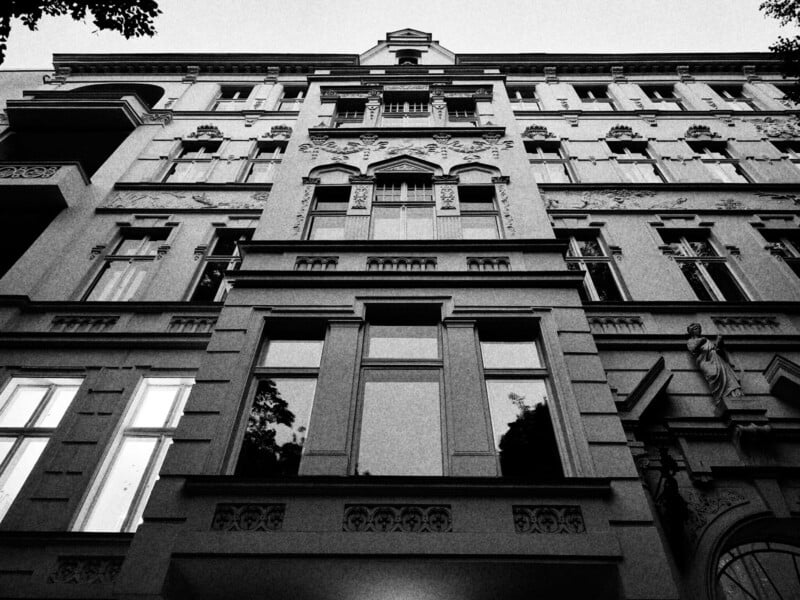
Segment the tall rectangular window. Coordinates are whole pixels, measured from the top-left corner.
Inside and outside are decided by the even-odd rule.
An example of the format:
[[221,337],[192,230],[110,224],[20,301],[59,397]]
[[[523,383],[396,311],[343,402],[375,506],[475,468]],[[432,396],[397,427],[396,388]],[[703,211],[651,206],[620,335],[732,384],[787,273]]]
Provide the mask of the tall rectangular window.
[[84,299],[88,301],[126,301],[135,299],[153,267],[158,254],[158,249],[167,239],[171,231],[170,227],[143,228],[127,227],[121,230],[121,239],[111,251],[104,256],[102,268]]
[[212,110],[219,112],[236,111],[243,110],[253,89],[253,86],[242,85],[234,86],[229,86],[221,86],[220,91],[213,105]]
[[248,160],[245,170],[245,183],[272,183],[281,161],[286,146],[286,142],[261,142],[256,145]]
[[82,382],[80,378],[26,378],[16,377],[11,379],[0,394],[0,521],[4,518],[26,480],[32,471],[75,396]]
[[547,378],[548,374],[536,338],[526,327],[503,328],[493,327],[479,327],[480,347],[494,441],[502,477],[533,479],[557,479],[564,476],[549,410],[551,400]]
[[442,361],[441,357],[438,307],[375,307],[368,311],[369,322],[362,365],[361,408],[356,475],[411,476],[436,476],[444,474],[441,405]]
[[352,127],[363,126],[366,108],[366,99],[362,98],[343,98],[336,101],[336,109],[333,121],[335,127]]
[[278,106],[278,111],[287,111],[291,112],[300,110],[307,90],[306,86],[293,86],[285,85],[282,96]]
[[581,100],[584,110],[591,110],[596,111],[601,110],[614,111],[618,110],[613,100],[609,95],[607,86],[603,85],[597,86],[575,86],[575,90]]
[[726,106],[719,108],[729,108],[738,111],[757,111],[759,109],[754,100],[745,94],[742,85],[734,84],[736,85],[713,85],[709,86],[724,100]]
[[718,252],[705,231],[659,230],[660,235],[667,245],[666,249],[674,259],[699,300],[704,301],[718,301],[741,302],[749,300],[742,287],[732,273],[726,259]]
[[654,159],[649,154],[645,144],[637,142],[608,142],[608,146],[616,159],[617,169],[626,182],[635,183],[662,183],[664,179]]
[[514,111],[542,111],[541,100],[538,95],[535,87],[531,86],[512,87],[510,85],[507,89],[508,96]]
[[432,185],[429,177],[412,177],[400,178],[384,176],[378,179],[375,186],[375,196],[372,212],[371,235],[372,239],[435,239],[435,217]]
[[613,262],[605,246],[596,234],[583,232],[558,236],[569,241],[566,258],[568,270],[585,272],[584,285],[581,291],[582,301],[620,301],[624,299]]
[[730,153],[725,142],[688,142],[694,152],[700,155],[700,159],[714,181],[725,183],[749,183],[749,180],[742,169],[739,163]]
[[563,150],[558,142],[525,142],[525,146],[537,183],[572,183],[568,165],[568,160],[563,153]]
[[310,240],[344,240],[346,213],[349,205],[351,186],[347,185],[322,185],[315,187],[313,203],[310,215],[311,223],[308,235]]
[[218,228],[215,237],[209,250],[203,259],[203,264],[201,274],[191,298],[191,302],[222,302],[230,289],[224,280],[225,271],[238,269],[241,263],[238,244],[250,240],[253,233],[253,229],[238,229]]
[[783,260],[796,276],[800,277],[800,229],[760,229],[761,232],[765,239],[770,242],[769,248],[772,253]]
[[647,96],[651,103],[656,104],[660,110],[664,110],[681,111],[686,109],[680,96],[676,94],[675,89],[673,85],[641,85],[641,89]]
[[494,186],[488,185],[458,185],[459,206],[461,213],[462,239],[495,239],[499,238],[498,221],[499,215],[497,210]]
[[184,141],[177,156],[171,162],[164,176],[164,182],[175,183],[184,183],[205,182],[214,164],[215,153],[219,151],[221,145],[221,141],[204,141],[196,142]]
[[309,431],[309,425],[322,355],[324,331],[317,325],[306,323],[292,327],[273,327],[269,338],[266,342],[255,371],[256,378],[253,384],[253,398],[235,473],[247,477],[268,477],[295,476],[299,474],[303,450]]
[[182,414],[185,403],[194,381],[186,378],[151,378],[142,380],[123,419],[122,425],[115,438],[84,503],[74,529],[80,531],[134,531],[141,522],[144,509]]

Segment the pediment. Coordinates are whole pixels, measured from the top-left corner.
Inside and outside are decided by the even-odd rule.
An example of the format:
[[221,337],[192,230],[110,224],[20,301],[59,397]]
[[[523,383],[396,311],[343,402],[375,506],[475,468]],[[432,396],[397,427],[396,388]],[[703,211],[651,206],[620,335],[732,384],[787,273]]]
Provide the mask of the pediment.
[[419,65],[455,65],[455,54],[440,45],[437,41],[432,39],[432,34],[409,28],[386,33],[386,39],[378,41],[376,45],[364,52],[360,57],[360,64],[364,66],[388,66],[397,64],[397,51],[412,50],[419,52]]
[[369,168],[370,174],[393,173],[419,173],[436,174],[442,170],[433,163],[407,156],[403,156],[376,163]]
[[410,28],[403,29],[391,32],[387,32],[386,37],[386,41],[407,41],[412,40],[417,41],[428,42],[432,41],[432,34]]

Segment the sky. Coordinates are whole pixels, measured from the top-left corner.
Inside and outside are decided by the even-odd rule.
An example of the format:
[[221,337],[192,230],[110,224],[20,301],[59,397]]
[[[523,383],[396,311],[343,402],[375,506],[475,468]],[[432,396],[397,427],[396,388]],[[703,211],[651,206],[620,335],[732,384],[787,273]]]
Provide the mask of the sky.
[[261,52],[302,52],[363,53],[387,32],[408,27],[430,32],[443,46],[457,53],[506,52],[647,52],[766,51],[779,34],[794,35],[796,30],[781,29],[776,21],[766,18],[757,8],[762,0],[312,0],[159,0],[163,13],[156,21],[156,37],[127,40],[117,33],[99,32],[91,22],[77,23],[68,17],[44,18],[35,33],[16,22],[12,27],[4,69],[51,68],[53,53]]

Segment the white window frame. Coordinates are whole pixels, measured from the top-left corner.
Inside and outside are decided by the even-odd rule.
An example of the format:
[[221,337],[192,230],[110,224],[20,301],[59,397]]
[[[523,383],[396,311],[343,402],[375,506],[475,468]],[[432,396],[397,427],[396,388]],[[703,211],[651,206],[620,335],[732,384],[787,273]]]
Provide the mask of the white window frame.
[[[7,477],[12,474],[12,470],[21,458],[21,449],[27,439],[35,438],[48,440],[24,478],[25,482],[35,469],[51,438],[60,425],[73,402],[83,382],[83,378],[33,377],[12,377],[6,384],[0,394],[0,438],[16,438],[5,456],[0,456],[0,500],[6,493],[4,487]],[[3,413],[16,391],[23,387],[46,388],[46,392],[25,423],[18,426],[2,426]],[[77,388],[56,423],[48,428],[36,424],[43,415],[57,390],[71,387]],[[9,497],[5,510],[0,501],[0,522],[4,518],[16,499],[18,491]]]
[[[150,493],[158,477],[159,472],[181,417],[189,394],[194,383],[194,378],[178,377],[144,377],[139,383],[132,396],[121,423],[98,470],[72,527],[72,531],[105,531],[97,529],[90,529],[90,521],[98,500],[105,487],[107,479],[117,459],[124,440],[132,438],[155,438],[157,442],[140,480],[130,505],[125,510],[121,532],[134,532],[139,525]],[[135,417],[148,389],[160,386],[178,386],[180,389],[170,410],[164,427],[132,427],[131,423]]]
[[[715,255],[708,257],[699,256],[691,245],[691,241],[684,235],[679,235],[676,241],[664,242],[671,247],[676,243],[681,250],[682,254],[674,253],[673,257],[677,263],[686,262],[693,262],[700,275],[701,282],[714,301],[728,301],[704,266],[703,262],[715,262],[725,264],[731,278],[739,289],[746,300],[751,300],[750,296],[739,279],[728,265],[728,261],[722,254],[711,240],[711,236],[707,236],[702,240],[711,248]],[[686,280],[686,275],[682,274]]]
[[[608,265],[615,285],[620,296],[623,301],[629,299],[615,267],[614,262],[609,254],[604,242],[599,235],[593,237],[602,253],[601,256],[584,257],[581,252],[578,242],[578,236],[571,234],[563,239],[568,239],[569,243],[568,252],[565,259],[568,264],[575,264],[579,266],[579,270],[584,273],[584,287],[589,298],[593,301],[600,301],[601,299],[596,286],[585,263],[603,263]],[[585,236],[580,239],[587,239]]]

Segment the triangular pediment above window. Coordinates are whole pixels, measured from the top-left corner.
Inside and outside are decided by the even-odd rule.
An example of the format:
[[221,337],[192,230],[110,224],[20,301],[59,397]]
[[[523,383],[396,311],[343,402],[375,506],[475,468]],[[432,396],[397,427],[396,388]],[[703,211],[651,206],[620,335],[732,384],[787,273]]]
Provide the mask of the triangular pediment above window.
[[383,66],[398,65],[403,66],[424,65],[450,65],[455,64],[455,54],[443,47],[428,33],[410,28],[407,28],[387,33],[385,40],[379,40],[377,45],[364,52],[360,57],[360,64],[366,66]]
[[442,170],[436,165],[423,160],[410,157],[398,157],[379,162],[371,166],[369,170],[370,174],[395,173],[408,173],[437,174]]

